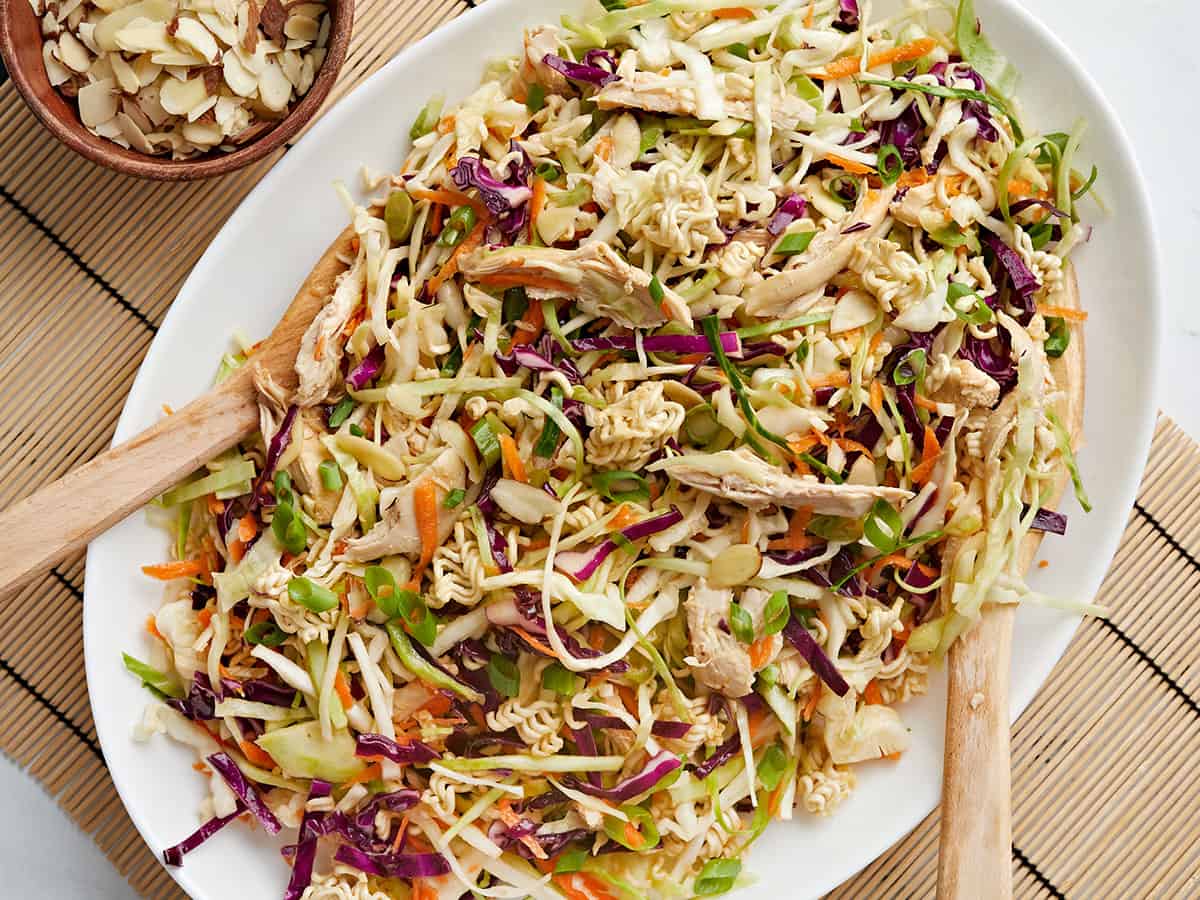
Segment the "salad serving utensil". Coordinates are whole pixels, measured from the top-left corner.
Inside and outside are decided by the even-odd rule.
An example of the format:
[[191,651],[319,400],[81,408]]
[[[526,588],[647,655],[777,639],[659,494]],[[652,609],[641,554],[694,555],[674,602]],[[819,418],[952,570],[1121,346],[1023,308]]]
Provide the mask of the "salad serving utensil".
[[[948,656],[948,687],[937,893],[939,900],[1005,900],[1012,897],[1010,713],[1009,694],[1014,605],[987,603],[979,622],[951,646]],[[1058,389],[1064,392],[1063,423],[1074,447],[1081,440],[1084,399],[1084,343],[1082,329],[1073,329],[1072,338],[1064,355],[1049,362]],[[1080,308],[1078,285],[1073,266],[1064,268],[1063,290],[1055,299],[1060,306]],[[1025,572],[1035,559],[1042,533],[1030,532],[1019,549],[1018,568]],[[1055,507],[1065,490],[1069,475],[1062,466],[1043,507]]]
[[260,365],[284,390],[296,387],[295,360],[303,334],[334,288],[356,236],[352,228],[347,228],[322,255],[269,336],[255,347],[247,362],[220,384],[130,440],[103,453],[0,513],[0,592],[15,589],[76,550],[251,433],[258,427],[259,415],[252,369]]

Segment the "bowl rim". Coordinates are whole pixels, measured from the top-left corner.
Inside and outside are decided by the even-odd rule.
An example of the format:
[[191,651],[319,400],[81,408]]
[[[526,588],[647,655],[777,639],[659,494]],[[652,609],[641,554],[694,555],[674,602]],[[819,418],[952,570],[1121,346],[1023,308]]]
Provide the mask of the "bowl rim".
[[[163,181],[190,181],[220,176],[243,168],[264,158],[287,142],[312,120],[333,88],[347,57],[355,19],[355,0],[329,0],[332,21],[326,56],[308,91],[275,126],[240,149],[219,155],[207,155],[194,159],[174,160],[128,151],[107,139],[91,135],[77,118],[78,129],[70,126],[38,97],[34,85],[36,76],[18,61],[17,44],[13,29],[14,16],[21,14],[16,8],[23,6],[33,16],[28,0],[0,0],[0,57],[19,95],[41,124],[63,144],[90,161],[122,174]],[[82,137],[81,130],[94,139]]]

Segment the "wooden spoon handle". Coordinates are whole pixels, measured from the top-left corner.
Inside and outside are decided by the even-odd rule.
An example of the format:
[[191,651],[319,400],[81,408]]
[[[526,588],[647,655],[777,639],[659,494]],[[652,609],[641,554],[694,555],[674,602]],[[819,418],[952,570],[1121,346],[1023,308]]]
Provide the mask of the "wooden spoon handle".
[[1011,828],[1010,724],[1008,695],[1014,606],[986,606],[980,622],[952,646],[949,658],[949,685],[937,897],[941,900],[1008,900],[1012,895]]
[[215,390],[208,393],[127,442],[104,453],[0,513],[0,591],[12,590],[79,548],[254,430],[259,419],[249,372],[244,368]]

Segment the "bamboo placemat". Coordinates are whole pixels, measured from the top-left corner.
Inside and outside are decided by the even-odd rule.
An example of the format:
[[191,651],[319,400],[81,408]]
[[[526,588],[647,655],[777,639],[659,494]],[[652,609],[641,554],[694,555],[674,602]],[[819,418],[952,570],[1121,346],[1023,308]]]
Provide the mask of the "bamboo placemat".
[[[1086,621],[1044,688],[1014,728],[1014,884],[1022,898],[1168,898],[1200,895],[1200,784],[1192,763],[1200,754],[1200,666],[1194,667],[1195,618],[1200,610],[1200,449],[1166,418],[1160,420],[1141,492],[1099,600],[1113,610],[1112,619]],[[186,185],[137,181],[93,166],[59,145],[34,121],[0,70],[0,339],[0,509],[106,448],[134,374],[176,290],[222,223],[277,156],[226,179]],[[0,599],[0,748],[40,781],[144,897],[183,896],[136,834],[113,788],[96,738],[86,695],[80,628],[84,562],[79,554],[22,591]],[[409,43],[466,10],[473,0],[360,0],[352,51],[327,108]],[[841,899],[932,897],[938,824],[936,812],[862,873],[829,896]]]

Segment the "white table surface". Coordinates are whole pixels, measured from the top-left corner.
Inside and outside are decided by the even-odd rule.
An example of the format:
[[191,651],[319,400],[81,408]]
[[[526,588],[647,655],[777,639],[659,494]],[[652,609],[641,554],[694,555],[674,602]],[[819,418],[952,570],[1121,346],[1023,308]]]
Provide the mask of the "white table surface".
[[[1132,6],[1123,0],[1020,0],[1065,40],[1104,90],[1132,138],[1150,193],[1162,246],[1167,302],[1166,375],[1160,407],[1192,435],[1200,439],[1200,393],[1195,385],[1200,372],[1200,307],[1187,262],[1200,252],[1200,187],[1190,178],[1191,146],[1200,135],[1196,119],[1200,106],[1192,87],[1200,73],[1192,37],[1200,31],[1200,4],[1192,0],[1145,0]],[[125,900],[136,896],[95,845],[38,786],[9,761],[0,756],[0,793],[7,813],[0,821],[0,894],[7,897],[86,898],[93,900]],[[1144,302],[1142,297],[1130,296],[1129,303]]]

